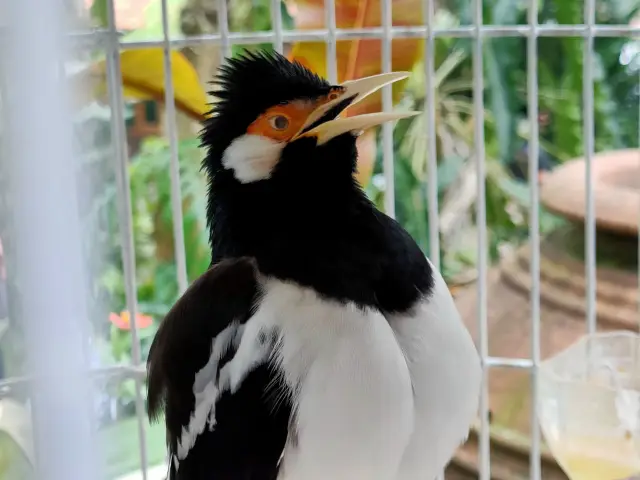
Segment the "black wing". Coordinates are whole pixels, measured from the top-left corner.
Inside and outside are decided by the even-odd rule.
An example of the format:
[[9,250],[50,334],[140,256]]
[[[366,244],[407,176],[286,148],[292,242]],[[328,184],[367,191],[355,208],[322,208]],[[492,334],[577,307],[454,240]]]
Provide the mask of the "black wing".
[[[166,316],[154,338],[148,358],[148,386],[147,405],[150,418],[155,420],[164,409],[168,446],[172,459],[176,455],[181,434],[189,422],[194,410],[195,398],[193,391],[195,376],[211,359],[214,340],[235,322],[242,324],[249,320],[258,297],[258,287],[255,264],[250,259],[226,260],[211,268],[191,285]],[[274,395],[269,390],[279,383],[277,373],[268,363],[257,366],[247,375],[235,393],[222,389],[215,406],[215,423],[211,429],[207,426],[197,438],[184,459],[172,462],[169,478],[173,480],[276,480],[279,460],[286,442],[291,407],[283,395]],[[238,344],[237,337],[235,342],[228,342],[214,365],[213,380],[218,383],[220,371],[234,356]]]

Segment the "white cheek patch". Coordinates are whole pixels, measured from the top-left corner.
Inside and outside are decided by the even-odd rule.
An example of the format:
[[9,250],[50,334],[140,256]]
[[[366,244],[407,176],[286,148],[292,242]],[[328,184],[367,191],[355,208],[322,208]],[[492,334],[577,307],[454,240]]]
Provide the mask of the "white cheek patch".
[[280,156],[285,144],[263,136],[246,134],[235,139],[224,152],[222,163],[225,168],[233,170],[236,178],[242,183],[249,183],[269,178],[273,169],[279,160]]

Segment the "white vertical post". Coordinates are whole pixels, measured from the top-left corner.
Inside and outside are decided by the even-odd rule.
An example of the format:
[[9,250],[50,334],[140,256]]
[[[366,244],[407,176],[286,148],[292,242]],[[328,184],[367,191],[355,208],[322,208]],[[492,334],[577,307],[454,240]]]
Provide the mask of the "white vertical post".
[[87,302],[88,281],[82,253],[83,226],[79,217],[78,160],[73,143],[70,90],[62,65],[70,58],[64,30],[65,8],[61,1],[20,0],[3,3],[5,29],[1,73],[5,76],[2,108],[7,120],[3,126],[7,147],[5,161],[11,188],[11,211],[15,250],[15,270],[8,273],[19,280],[20,290],[19,308],[26,332],[28,368],[33,380],[30,386],[36,460],[35,478],[47,480],[91,479],[98,476],[94,454],[90,389],[83,343],[89,308]]
[[427,175],[429,234],[430,252],[430,259],[436,269],[440,269],[439,213],[438,202],[438,173],[436,139],[436,115],[435,66],[435,56],[436,52],[434,30],[434,0],[423,0],[423,13],[427,31],[426,33],[424,59],[426,90],[425,104],[427,147]]
[[[386,122],[382,127],[383,153],[383,168],[385,180],[384,206],[386,214],[395,218],[395,186],[394,163],[393,140],[393,126],[390,122]],[[381,0],[381,19],[383,35],[382,38],[382,69],[383,73],[389,73],[392,69],[392,5],[391,0]],[[392,110],[393,106],[392,89],[391,84],[382,88],[382,105],[384,113]]]
[[283,42],[282,19],[281,4],[281,0],[271,0],[271,17],[272,21],[273,41],[275,50],[280,53],[283,53],[284,49]]
[[174,253],[176,264],[178,289],[180,295],[187,289],[188,285],[182,206],[182,198],[179,161],[178,138],[176,122],[176,110],[172,66],[168,11],[167,0],[161,0],[161,9],[164,45],[163,46],[165,105],[165,132],[169,139],[170,153],[170,174],[174,248]]
[[229,41],[229,33],[227,0],[218,0],[218,27],[221,39],[221,44],[222,56],[227,57],[231,56],[231,45]]
[[338,80],[337,69],[337,56],[336,33],[336,21],[335,0],[325,0],[324,9],[325,7],[325,26],[327,29],[326,56],[327,72],[327,77],[330,83],[337,84]]
[[487,276],[488,260],[485,187],[485,166],[484,107],[483,40],[482,26],[483,22],[483,0],[474,0],[473,85],[474,117],[474,153],[477,169],[477,181],[476,224],[478,239],[477,317],[478,324],[478,336],[479,348],[483,366],[483,382],[480,404],[480,464],[479,468],[480,480],[490,480],[490,435],[489,412],[488,375],[487,359],[489,355],[488,348],[487,305]]
[[[124,115],[124,100],[122,82],[122,75],[115,15],[114,0],[107,0],[107,12],[109,32],[106,65],[109,102],[111,110],[111,131],[116,163],[115,168],[118,197],[118,208],[122,246],[123,269],[127,310],[129,310],[132,339],[132,364],[137,367],[141,362],[140,346],[136,320],[138,312],[137,297],[136,266],[131,195],[129,174],[128,170],[129,164],[128,149]],[[139,447],[142,473],[142,480],[147,480],[147,454],[146,447],[145,412],[141,389],[143,385],[139,378],[135,378],[135,405],[138,424]]]
[[585,230],[586,246],[585,250],[586,300],[586,320],[588,333],[595,333],[597,326],[596,297],[596,237],[595,204],[592,173],[592,167],[594,151],[594,107],[593,103],[594,91],[593,63],[594,59],[593,53],[595,14],[595,0],[585,0],[584,15],[587,28],[587,34],[584,39],[583,56],[583,120],[584,154],[586,169],[585,181],[586,185],[586,211]]
[[531,254],[530,264],[531,284],[530,300],[531,304],[531,326],[530,337],[531,359],[531,407],[530,418],[531,440],[530,463],[530,480],[540,480],[541,476],[540,437],[537,415],[537,390],[538,368],[540,360],[540,244],[539,221],[539,187],[538,182],[539,160],[539,136],[538,119],[539,115],[538,96],[538,38],[537,34],[538,16],[538,0],[529,0],[528,13],[529,34],[527,40],[527,98],[529,126],[528,161],[528,173],[530,189],[529,235]]

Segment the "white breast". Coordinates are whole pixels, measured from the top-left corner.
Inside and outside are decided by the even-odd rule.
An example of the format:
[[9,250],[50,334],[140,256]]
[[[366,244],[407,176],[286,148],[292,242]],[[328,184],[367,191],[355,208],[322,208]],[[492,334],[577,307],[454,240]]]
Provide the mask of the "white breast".
[[415,429],[403,459],[397,480],[432,480],[443,470],[454,454],[458,446],[466,439],[471,425],[476,416],[480,397],[481,371],[480,359],[471,337],[461,320],[445,282],[434,268],[435,284],[433,295],[410,315],[397,315],[388,317],[390,324],[407,359],[414,389],[415,400]]
[[[262,304],[249,324],[278,328],[281,336],[277,356],[287,381],[294,392],[295,415],[292,432],[282,460],[279,480],[391,480],[395,477],[413,429],[414,417],[412,389],[407,364],[388,322],[380,313],[322,300],[313,291],[274,280],[267,280]],[[243,344],[247,339],[248,328],[243,337]]]
[[[257,312],[244,326],[237,354],[222,370],[220,376],[221,387],[235,390],[253,364],[270,360],[279,366],[293,395],[294,417],[291,423],[290,437],[281,460],[278,480],[432,480],[442,471],[466,436],[477,412],[481,378],[480,361],[471,337],[462,323],[443,278],[435,270],[436,280],[433,294],[410,314],[385,317],[375,310],[362,309],[322,299],[312,290],[272,279],[263,280],[264,293]],[[276,346],[265,344],[261,337],[268,331],[277,333]]]

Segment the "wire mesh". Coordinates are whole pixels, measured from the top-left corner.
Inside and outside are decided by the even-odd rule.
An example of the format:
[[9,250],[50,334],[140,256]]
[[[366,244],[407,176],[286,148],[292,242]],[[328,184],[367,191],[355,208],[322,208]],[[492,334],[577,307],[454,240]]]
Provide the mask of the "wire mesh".
[[596,329],[596,239],[595,202],[593,183],[593,172],[594,138],[595,134],[594,127],[594,75],[593,71],[594,65],[593,51],[594,43],[593,29],[595,22],[595,0],[585,0],[585,7],[584,14],[587,31],[584,38],[583,59],[583,107],[584,137],[585,141],[584,154],[586,165],[586,220],[585,224],[586,252],[585,262],[587,286],[587,329],[589,333],[594,333]]
[[[276,50],[282,53],[285,43],[296,41],[321,41],[327,44],[328,77],[332,82],[337,80],[336,43],[341,40],[374,39],[381,41],[382,72],[392,70],[392,40],[399,38],[423,38],[425,42],[427,167],[429,178],[437,178],[436,143],[436,102],[434,78],[434,40],[441,37],[468,38],[472,40],[473,70],[474,155],[477,172],[477,194],[476,217],[479,225],[477,241],[478,255],[478,346],[483,360],[484,382],[480,412],[480,457],[478,469],[481,480],[488,480],[491,474],[490,451],[488,372],[493,367],[525,369],[531,373],[532,394],[531,426],[536,426],[536,378],[540,355],[540,255],[538,165],[539,142],[538,121],[538,39],[545,37],[569,36],[584,38],[583,88],[585,154],[588,180],[590,178],[594,151],[593,84],[593,44],[596,37],[640,36],[640,26],[604,26],[595,24],[595,0],[585,0],[584,25],[538,25],[538,1],[529,0],[528,25],[483,25],[482,0],[473,0],[473,25],[442,29],[434,27],[434,4],[429,0],[423,0],[425,25],[416,27],[392,26],[392,1],[382,1],[381,27],[352,29],[336,28],[335,0],[325,1],[325,29],[301,31],[283,29],[280,0],[271,0],[272,31],[239,33],[229,31],[227,5],[225,0],[218,1],[219,33],[175,39],[170,36],[167,0],[162,0],[162,39],[127,42],[121,40],[116,29],[114,0],[107,0],[108,28],[71,34],[71,41],[88,48],[104,48],[107,55],[107,79],[120,205],[120,219],[127,308],[134,319],[138,310],[136,294],[136,264],[133,233],[132,202],[127,166],[129,159],[126,137],[120,51],[161,46],[164,52],[166,118],[165,127],[170,146],[170,169],[174,243],[179,291],[183,292],[188,287],[178,155],[178,142],[171,53],[172,49],[205,44],[218,44],[227,56],[234,45],[241,45],[272,42]],[[530,131],[529,155],[531,271],[531,359],[490,357],[489,353],[487,319],[487,288],[488,254],[485,195],[485,169],[483,44],[487,38],[527,37],[527,100]],[[144,378],[136,321],[131,323],[133,353],[131,366],[111,367],[96,373],[109,377],[127,377],[136,379],[135,387],[142,476],[146,480],[147,462],[144,409],[141,390]],[[587,300],[587,329],[592,332],[596,329],[595,264],[595,214],[593,185],[587,180],[586,258]],[[382,128],[383,162],[386,189],[384,209],[393,217],[395,210],[393,124]],[[440,264],[438,197],[437,182],[428,182],[430,256],[437,268]],[[531,432],[530,479],[541,479],[540,455],[541,443],[539,430],[534,427]],[[29,15],[27,3],[39,3],[32,0],[12,3],[14,19]],[[393,109],[391,86],[383,88],[383,110]],[[28,379],[8,379],[0,382],[3,394]],[[87,449],[78,425],[78,448]],[[63,478],[89,478],[89,476],[72,473]],[[68,468],[58,462],[59,471],[69,473]],[[39,152],[32,152],[31,159],[38,157]],[[67,147],[57,144],[60,153]],[[76,371],[70,363],[68,371]],[[57,462],[49,455],[52,464]]]
[[480,402],[480,440],[479,445],[480,455],[479,475],[481,480],[488,480],[491,474],[490,459],[490,434],[489,411],[488,371],[484,362],[489,355],[487,312],[488,307],[487,298],[487,281],[488,259],[486,221],[486,198],[485,143],[485,124],[483,49],[483,0],[475,0],[474,4],[473,19],[475,31],[472,54],[473,73],[474,156],[476,164],[477,191],[476,196],[476,223],[485,227],[477,229],[478,287],[477,315],[478,327],[478,347],[483,363],[483,378]]
[[[227,0],[218,0],[218,20],[222,51],[224,56],[231,56],[231,45],[229,39],[228,14],[227,7]],[[171,45],[171,41],[168,37],[165,43],[169,46]]]
[[161,0],[161,6],[162,26],[164,42],[163,48],[165,91],[165,121],[170,147],[170,169],[174,246],[177,271],[178,289],[181,295],[188,286],[184,232],[183,225],[182,198],[178,154],[178,143],[177,120],[172,69],[172,64],[167,0]]
[[531,0],[528,9],[528,22],[531,30],[527,42],[527,105],[530,130],[530,139],[528,151],[528,175],[530,182],[529,240],[531,248],[530,268],[531,272],[531,290],[530,294],[531,312],[531,410],[530,414],[531,436],[530,467],[530,478],[535,479],[541,478],[540,430],[537,426],[537,412],[538,408],[537,395],[537,377],[540,358],[540,243],[539,220],[539,191],[537,182],[532,180],[538,178],[539,164],[539,138],[538,117],[539,113],[538,98],[538,50],[537,46],[538,10],[538,0]]
[[[135,320],[131,322],[132,363],[138,366],[141,362],[140,342],[136,319],[138,312],[135,242],[133,230],[133,219],[130,181],[128,168],[129,160],[124,111],[124,98],[120,57],[117,46],[118,34],[116,27],[116,14],[114,0],[107,0],[107,20],[111,36],[111,42],[107,49],[107,62],[106,66],[109,102],[111,110],[111,123],[113,138],[113,144],[116,161],[116,182],[118,191],[120,228],[122,247],[122,258],[124,275],[126,304],[131,318]],[[136,377],[135,381],[135,407],[137,419],[140,457],[142,476],[143,480],[147,480],[147,452],[144,404],[142,392],[143,381]]]
[[[424,108],[427,116],[426,134],[427,138],[427,174],[429,179],[437,178],[436,117],[435,54],[435,29],[434,25],[435,17],[435,3],[429,0],[424,0],[422,5],[424,18],[427,30],[425,40],[425,47],[424,58],[426,91]],[[438,186],[436,182],[428,182],[428,219],[430,227],[429,234],[430,258],[435,268],[440,270],[440,245],[438,205]]]
[[[39,478],[50,480],[93,477],[96,471],[95,447],[89,403],[89,384],[85,369],[84,323],[88,313],[88,280],[82,257],[77,254],[82,248],[82,226],[77,214],[79,193],[75,173],[77,167],[69,104],[71,92],[62,73],[62,64],[74,55],[63,35],[63,17],[55,1],[45,5],[30,0],[3,5],[3,21],[8,20],[0,61],[3,118],[2,129],[4,142],[0,163],[11,187],[10,195],[11,209],[8,215],[15,248],[14,275],[25,287],[14,299],[14,312],[21,318],[28,346],[28,360],[31,373],[30,415],[36,426],[33,436],[33,449],[39,460]],[[2,415],[9,415],[3,403]]]
[[[553,37],[588,37],[590,31],[594,38],[619,37],[632,37],[640,35],[640,27],[625,25],[594,25],[591,29],[586,25],[539,25],[536,30],[538,38]],[[230,32],[224,37],[224,41],[236,45],[252,45],[274,41],[277,31],[261,31],[259,32]],[[481,29],[484,38],[527,37],[532,29],[526,25],[483,25]],[[321,41],[326,42],[329,35],[328,29],[312,29],[310,30],[286,30],[280,32],[283,43]],[[336,28],[334,33],[336,40],[381,39],[383,32],[382,27],[369,27],[367,28]],[[174,38],[169,42],[173,49],[206,44],[223,44],[223,35],[218,33],[189,36],[185,38]],[[87,47],[100,47],[109,42],[109,33],[101,28],[91,32],[76,32],[70,35],[77,42]],[[476,30],[471,26],[460,26],[448,28],[433,28],[433,38],[473,38]],[[428,34],[427,27],[409,27],[391,26],[390,31],[391,38],[426,38]],[[163,46],[163,40],[148,39],[142,40],[120,42],[121,49],[138,49]]]

